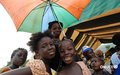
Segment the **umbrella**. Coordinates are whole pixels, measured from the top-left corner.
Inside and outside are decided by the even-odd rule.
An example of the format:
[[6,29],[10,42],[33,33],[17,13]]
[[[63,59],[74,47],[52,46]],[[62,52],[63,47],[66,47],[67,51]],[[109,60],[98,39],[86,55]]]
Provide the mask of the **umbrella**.
[[90,0],[1,0],[1,3],[5,8],[12,18],[15,24],[18,31],[22,31],[34,33],[34,32],[45,31],[43,30],[47,29],[48,22],[55,20],[62,22],[63,22],[63,29],[69,27],[70,25],[71,27],[73,23],[78,21],[82,12],[87,5],[89,4]]
[[[101,44],[102,43],[110,43],[113,35],[117,32],[120,32],[120,16],[119,18],[120,14],[120,0],[91,0],[91,2],[89,4],[84,10],[81,15],[80,20],[76,23],[73,24],[75,25],[68,28],[64,29],[64,31],[67,37],[73,40],[74,43],[77,51],[80,53],[81,53],[81,48],[85,45],[86,45],[90,47],[94,49],[92,50],[96,50]],[[60,38],[63,39],[63,36],[62,33]]]

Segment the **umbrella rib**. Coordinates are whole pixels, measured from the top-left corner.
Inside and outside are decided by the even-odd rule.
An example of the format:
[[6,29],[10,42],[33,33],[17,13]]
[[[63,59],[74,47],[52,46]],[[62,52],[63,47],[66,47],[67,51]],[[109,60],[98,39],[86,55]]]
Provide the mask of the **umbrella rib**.
[[46,9],[47,5],[48,4],[46,4],[42,17],[42,19],[41,23],[42,25],[44,15],[45,15],[49,7]]
[[[49,7],[44,11],[43,16],[44,16],[50,7]],[[47,8],[47,5],[46,6]]]

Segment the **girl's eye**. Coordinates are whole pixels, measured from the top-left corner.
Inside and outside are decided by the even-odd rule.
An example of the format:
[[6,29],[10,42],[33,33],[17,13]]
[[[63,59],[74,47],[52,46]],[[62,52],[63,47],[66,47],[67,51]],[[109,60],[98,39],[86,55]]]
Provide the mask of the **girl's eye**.
[[23,55],[22,54],[18,54],[19,57]]
[[47,46],[45,45],[44,45],[40,48],[45,48]]
[[52,43],[49,45],[53,46],[55,44]]
[[56,30],[58,28],[53,28],[53,30]]
[[73,49],[71,48],[67,49],[69,50]]
[[59,52],[64,53],[64,51],[62,50]]

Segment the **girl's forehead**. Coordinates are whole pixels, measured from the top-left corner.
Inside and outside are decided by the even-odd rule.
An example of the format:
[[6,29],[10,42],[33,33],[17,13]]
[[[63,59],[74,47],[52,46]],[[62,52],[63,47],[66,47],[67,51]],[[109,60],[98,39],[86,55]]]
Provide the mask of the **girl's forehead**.
[[63,44],[67,43],[71,44],[73,43],[69,40],[63,40],[62,42]]
[[52,42],[53,40],[49,37],[43,37],[40,41],[39,39],[39,43],[42,44],[48,42]]
[[42,38],[41,39],[39,42],[43,42],[47,40],[51,40],[51,38],[46,36]]
[[26,53],[26,51],[20,50],[16,52],[16,54],[25,53]]
[[60,44],[63,46],[72,46],[72,43],[69,41],[64,41]]

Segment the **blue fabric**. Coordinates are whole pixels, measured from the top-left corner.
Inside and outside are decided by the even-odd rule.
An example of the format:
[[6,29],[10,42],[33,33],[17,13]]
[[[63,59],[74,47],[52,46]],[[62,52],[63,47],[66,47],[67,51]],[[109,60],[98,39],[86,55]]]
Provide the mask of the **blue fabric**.
[[93,49],[89,48],[85,48],[87,49],[83,50],[83,53]]
[[56,20],[54,16],[53,17],[53,13],[50,7],[48,6],[47,6],[44,13],[42,24],[42,32],[43,32],[48,29],[48,23],[52,21]]
[[115,71],[115,75],[120,75],[120,64],[119,64],[117,69]]

